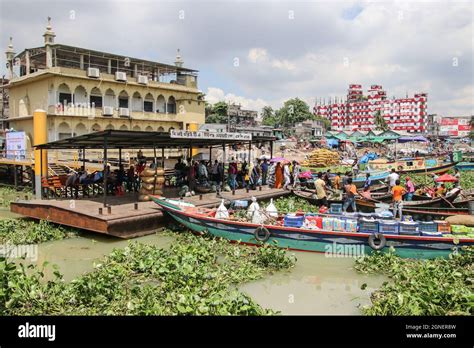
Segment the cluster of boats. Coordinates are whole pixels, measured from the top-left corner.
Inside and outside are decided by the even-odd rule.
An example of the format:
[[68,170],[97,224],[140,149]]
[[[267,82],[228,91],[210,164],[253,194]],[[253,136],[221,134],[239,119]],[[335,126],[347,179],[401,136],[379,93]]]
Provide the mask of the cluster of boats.
[[[371,171],[371,178],[374,185],[371,190],[372,199],[357,199],[358,213],[347,213],[331,210],[325,213],[313,212],[281,212],[277,217],[268,219],[262,222],[242,221],[237,212],[231,210],[223,216],[216,213],[217,209],[197,207],[191,204],[158,196],[149,197],[166,213],[180,224],[197,233],[206,232],[229,241],[257,245],[264,243],[273,243],[282,248],[325,253],[336,245],[346,248],[357,248],[364,253],[370,253],[374,250],[388,251],[392,247],[399,256],[413,258],[428,258],[445,257],[461,247],[474,245],[474,233],[469,235],[452,235],[450,225],[441,220],[447,216],[468,214],[468,203],[474,199],[472,192],[462,193],[460,189],[453,190],[445,197],[429,198],[415,195],[412,201],[403,203],[403,213],[412,216],[412,221],[397,221],[390,217],[380,215],[380,208],[383,204],[386,211],[391,208],[389,202],[393,198],[384,182],[392,167],[399,173],[432,173],[441,174],[456,166],[454,162],[445,163],[437,159],[420,159],[416,158],[392,162],[369,162],[367,170]],[[313,190],[299,190],[292,193],[314,204]],[[366,180],[364,175],[353,178],[353,182],[360,188]],[[341,207],[341,200],[330,200],[328,205]]]
[[[197,233],[209,233],[215,236],[235,242],[256,245],[263,243],[273,243],[282,248],[325,253],[336,244],[344,248],[356,248],[368,254],[375,250],[385,251],[392,247],[399,256],[413,258],[427,258],[446,257],[461,246],[474,246],[474,238],[459,236],[450,234],[449,225],[443,221],[419,222],[409,222],[405,223],[381,219],[377,219],[377,215],[365,214],[345,214],[341,212],[324,214],[312,213],[280,214],[279,218],[260,223],[239,220],[234,212],[230,212],[226,217],[216,217],[216,209],[201,208],[185,202],[172,200],[157,196],[151,196],[152,200],[165,212],[180,224]],[[321,221],[311,226],[306,224],[307,220],[317,220]]]

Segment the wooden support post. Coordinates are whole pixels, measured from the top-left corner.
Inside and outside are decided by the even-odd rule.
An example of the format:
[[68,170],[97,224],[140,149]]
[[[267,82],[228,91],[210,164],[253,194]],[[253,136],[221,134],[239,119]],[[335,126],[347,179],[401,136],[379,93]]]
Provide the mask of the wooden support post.
[[250,167],[251,161],[251,151],[252,141],[249,141],[249,145],[248,158],[248,163]]
[[162,157],[161,166],[163,169],[163,171],[165,167],[165,163],[164,160],[165,162],[165,158],[164,151],[165,151],[163,147],[162,150]]
[[17,174],[17,169],[15,164],[14,163],[13,168],[14,184],[16,190],[18,185]]
[[274,158],[273,157],[273,141],[270,141],[270,159]]
[[107,136],[104,136],[103,151],[103,191],[104,189],[103,196],[103,206],[106,207],[107,205],[107,160],[108,162],[107,155]]

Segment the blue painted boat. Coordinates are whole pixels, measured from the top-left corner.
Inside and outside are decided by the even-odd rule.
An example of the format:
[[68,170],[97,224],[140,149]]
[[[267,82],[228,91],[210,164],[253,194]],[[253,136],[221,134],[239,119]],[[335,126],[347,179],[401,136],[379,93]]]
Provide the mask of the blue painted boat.
[[460,163],[456,164],[455,168],[459,169],[461,171],[469,171],[474,170],[474,162],[458,162]]
[[193,231],[198,233],[207,232],[215,236],[234,242],[256,245],[263,243],[276,243],[277,246],[294,250],[310,251],[323,253],[334,252],[335,247],[344,250],[357,250],[362,254],[370,254],[375,249],[373,245],[375,236],[380,242],[376,248],[386,252],[391,247],[395,247],[395,253],[401,257],[426,259],[430,258],[447,257],[454,250],[461,246],[474,245],[474,238],[437,237],[429,236],[406,235],[354,232],[331,231],[263,224],[261,225],[253,223],[236,221],[228,219],[218,219],[213,216],[214,210],[187,205],[182,205],[180,201],[173,201],[157,196],[150,196],[152,200],[177,222]]

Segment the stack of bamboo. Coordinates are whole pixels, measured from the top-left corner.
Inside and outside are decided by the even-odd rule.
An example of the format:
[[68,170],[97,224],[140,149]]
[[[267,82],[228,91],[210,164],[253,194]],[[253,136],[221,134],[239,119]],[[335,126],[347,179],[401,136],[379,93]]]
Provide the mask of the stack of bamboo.
[[140,174],[141,182],[141,187],[139,193],[139,201],[151,201],[149,195],[163,195],[162,189],[164,184],[165,179],[164,174],[164,169],[162,168],[150,169],[152,168],[147,168]]
[[337,151],[333,151],[326,149],[316,149],[309,155],[307,159],[302,162],[302,166],[315,167],[325,167],[333,165],[338,165],[340,162],[340,157]]

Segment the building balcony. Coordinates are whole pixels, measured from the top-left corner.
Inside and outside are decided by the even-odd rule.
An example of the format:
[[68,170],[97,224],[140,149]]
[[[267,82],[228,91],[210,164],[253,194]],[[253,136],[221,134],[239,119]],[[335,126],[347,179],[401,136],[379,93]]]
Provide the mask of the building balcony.
[[[106,113],[104,107],[77,106],[64,106],[60,104],[56,106],[53,105],[48,107],[48,115],[61,116],[86,117],[90,119],[98,118],[111,119],[118,119],[129,118],[137,120],[164,121],[162,122],[180,122],[185,121],[184,119],[186,115],[185,113],[181,114],[163,113],[156,112],[134,111],[129,110],[128,114],[123,110],[128,108],[118,108],[110,107],[112,112],[108,115],[108,109]],[[122,109],[122,112],[119,110]]]

